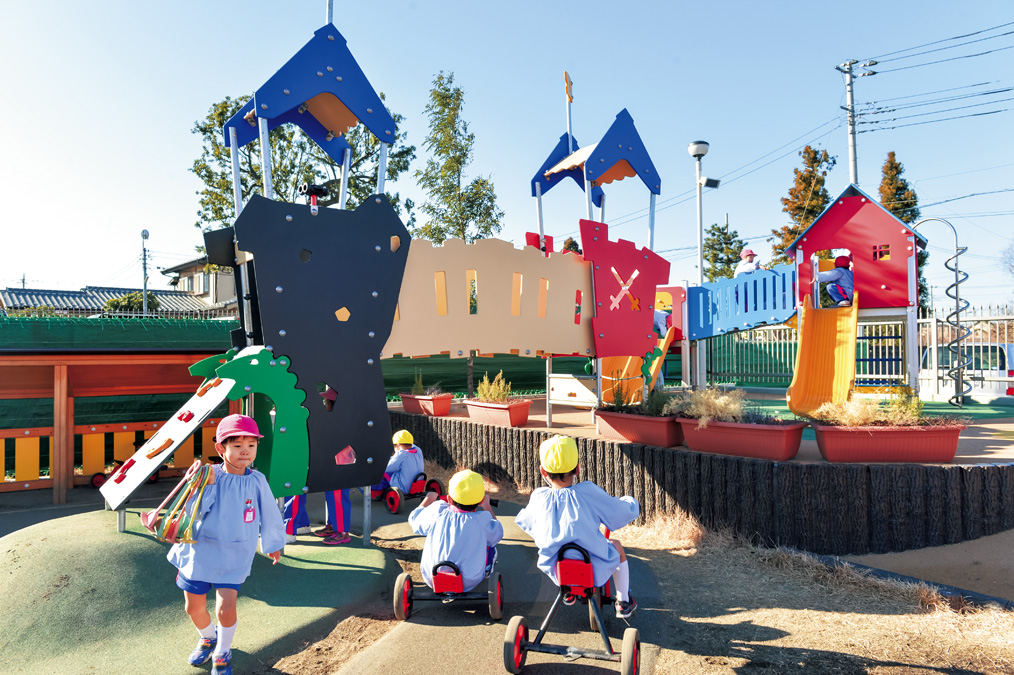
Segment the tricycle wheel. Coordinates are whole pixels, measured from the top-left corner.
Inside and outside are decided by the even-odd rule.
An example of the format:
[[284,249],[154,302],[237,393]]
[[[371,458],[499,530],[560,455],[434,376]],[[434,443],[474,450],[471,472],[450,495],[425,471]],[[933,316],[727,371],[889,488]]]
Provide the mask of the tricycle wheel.
[[397,577],[394,588],[393,600],[394,612],[397,619],[402,621],[406,620],[411,616],[413,604],[413,593],[412,580],[409,573],[405,572]]
[[392,487],[387,490],[384,495],[385,504],[391,514],[398,514],[403,498],[403,494],[399,488]]
[[[589,619],[589,624],[592,631],[599,632],[599,627],[596,615],[596,607],[601,608],[602,606],[602,594],[600,588],[596,587],[593,592],[593,597],[588,601]],[[603,617],[605,616],[603,610]]]
[[504,666],[509,673],[517,674],[522,672],[526,656],[525,648],[528,642],[528,629],[524,622],[524,616],[513,616],[509,622],[506,630],[504,642]]
[[439,497],[445,495],[445,490],[443,485],[441,481],[437,479],[431,479],[426,482],[426,491],[429,492],[431,491],[436,493]]
[[91,486],[96,489],[101,487],[109,478],[103,473],[96,473],[91,476],[90,481]]
[[489,579],[488,598],[489,612],[491,619],[497,621],[501,619],[503,614],[503,591],[502,578],[500,573],[496,572],[491,575]]
[[639,672],[640,658],[640,648],[639,631],[635,628],[630,627],[624,631],[621,654],[620,671],[621,675],[637,675]]
[[149,476],[147,480],[147,484],[152,484],[157,483],[157,482],[159,478],[158,470],[157,470],[150,476]]

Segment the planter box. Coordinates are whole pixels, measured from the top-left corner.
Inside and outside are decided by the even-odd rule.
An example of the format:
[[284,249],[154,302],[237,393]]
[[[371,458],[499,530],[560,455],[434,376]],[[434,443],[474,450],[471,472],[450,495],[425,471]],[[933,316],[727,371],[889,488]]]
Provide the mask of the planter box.
[[602,437],[664,448],[674,447],[683,444],[683,433],[674,416],[657,417],[600,410],[595,410],[597,431]]
[[678,418],[675,420],[682,428],[686,446],[695,451],[778,461],[784,461],[794,458],[798,453],[803,429],[808,425],[804,422],[781,425],[736,423],[710,421],[705,428],[698,429],[698,420]]
[[476,422],[489,425],[514,427],[523,426],[527,423],[529,415],[529,409],[532,403],[532,399],[520,399],[504,403],[490,403],[473,400],[466,400],[465,403],[469,418]]
[[445,416],[449,414],[451,403],[453,399],[453,393],[444,393],[446,394],[424,395],[418,395],[404,394],[400,395],[404,411],[408,413],[429,415],[430,416]]
[[955,458],[960,432],[967,427],[961,425],[918,427],[842,427],[818,425],[814,424],[814,428],[820,453],[828,462],[904,462],[927,463],[950,463]]

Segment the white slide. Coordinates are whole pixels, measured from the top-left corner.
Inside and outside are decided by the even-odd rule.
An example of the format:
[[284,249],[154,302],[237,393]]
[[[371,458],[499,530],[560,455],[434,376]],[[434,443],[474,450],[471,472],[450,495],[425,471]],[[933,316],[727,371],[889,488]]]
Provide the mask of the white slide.
[[179,446],[195,432],[215,409],[224,401],[236,382],[230,379],[216,378],[203,384],[179,411],[136,451],[134,455],[120,466],[101,487],[100,491],[112,510],[118,510],[141,485],[165,463],[170,459]]

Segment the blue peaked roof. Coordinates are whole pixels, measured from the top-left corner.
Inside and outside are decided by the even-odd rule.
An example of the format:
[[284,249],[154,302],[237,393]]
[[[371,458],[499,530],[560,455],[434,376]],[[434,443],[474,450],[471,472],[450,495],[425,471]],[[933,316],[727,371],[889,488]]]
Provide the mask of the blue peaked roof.
[[[567,177],[572,178],[583,191],[585,186],[582,170],[578,165],[565,171],[561,171],[545,176],[546,172],[567,157],[579,149],[579,144],[573,134],[570,135],[571,143],[571,149],[567,148],[568,133],[561,136],[559,141],[531,181],[532,197],[536,196],[536,185],[541,184],[541,194],[545,195],[552,188]],[[597,206],[601,206],[602,188],[595,185],[592,190],[592,201]]]
[[[563,135],[554,149],[532,180],[532,195],[535,195],[536,185],[540,185],[542,195],[569,175],[584,189],[586,180],[593,184],[592,201],[597,206],[601,206],[602,184],[636,175],[654,195],[660,194],[660,178],[628,111],[623,109],[598,143],[591,147],[578,149],[577,142],[571,136],[571,147],[567,148],[567,135]],[[555,168],[554,173],[547,173]]]
[[251,112],[270,121],[270,129],[287,122],[299,125],[337,162],[349,145],[334,142],[360,122],[381,141],[390,144],[394,141],[395,125],[393,119],[348,48],[345,39],[331,23],[317,30],[313,38],[256,91],[252,100],[226,123],[223,129],[226,146],[229,146],[228,129],[235,126],[239,143],[248,142],[257,136],[257,129],[243,118]]

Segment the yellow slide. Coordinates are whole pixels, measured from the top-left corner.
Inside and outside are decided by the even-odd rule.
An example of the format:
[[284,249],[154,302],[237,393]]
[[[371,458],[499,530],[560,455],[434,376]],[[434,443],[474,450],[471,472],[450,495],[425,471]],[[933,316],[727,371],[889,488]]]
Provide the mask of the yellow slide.
[[842,403],[847,400],[854,385],[858,306],[858,293],[856,293],[851,307],[819,309],[811,308],[810,295],[805,296],[802,308],[798,315],[799,339],[793,378],[786,395],[788,407],[796,415],[805,416],[826,402]]
[[[641,401],[642,387],[643,380],[641,374],[641,368],[643,364],[643,358],[636,356],[617,356],[602,358],[602,374],[603,384],[602,401],[607,402],[613,402],[614,379],[622,381],[622,385],[631,397],[631,402],[636,403]],[[654,386],[663,364],[664,359],[675,335],[675,328],[670,327],[664,338],[660,339],[657,344],[662,353],[661,357],[653,361],[650,368],[651,378],[649,390]]]

